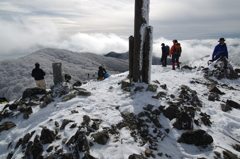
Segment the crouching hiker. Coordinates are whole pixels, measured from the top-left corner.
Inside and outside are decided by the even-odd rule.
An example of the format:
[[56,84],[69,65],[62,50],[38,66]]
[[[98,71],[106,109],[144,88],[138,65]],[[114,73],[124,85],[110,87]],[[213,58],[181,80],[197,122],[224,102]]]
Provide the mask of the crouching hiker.
[[103,79],[108,78],[108,75],[105,69],[103,63],[100,67],[99,65],[98,76],[98,80],[105,80]]
[[173,40],[173,46],[172,46],[170,51],[170,55],[172,55],[172,70],[175,70],[175,63],[177,63],[177,68],[180,69],[179,57],[181,56],[182,50],[181,46],[180,45],[177,40]]
[[36,62],[35,67],[32,71],[32,77],[34,77],[36,84],[37,87],[40,87],[46,89],[46,84],[44,79],[45,73],[40,67],[40,65],[41,64],[37,63]]

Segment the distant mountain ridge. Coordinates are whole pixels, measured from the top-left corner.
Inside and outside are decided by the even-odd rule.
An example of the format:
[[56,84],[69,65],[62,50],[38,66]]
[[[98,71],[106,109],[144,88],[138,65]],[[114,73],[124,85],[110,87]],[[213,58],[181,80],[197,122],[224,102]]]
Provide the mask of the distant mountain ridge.
[[21,93],[27,88],[31,87],[35,87],[35,81],[31,76],[31,72],[36,62],[40,62],[40,66],[46,73],[45,79],[48,87],[53,84],[52,67],[52,63],[57,62],[61,62],[63,67],[63,72],[72,75],[72,82],[79,80],[87,80],[87,75],[89,72],[91,80],[97,78],[98,67],[103,64],[105,65],[106,69],[109,74],[114,74],[127,71],[128,69],[128,60],[118,59],[114,58],[87,52],[83,53],[74,52],[62,49],[47,48],[45,49],[39,50],[28,55],[17,59],[6,60],[0,61],[0,74],[1,72],[0,81],[0,97],[5,97],[10,100],[18,98]]

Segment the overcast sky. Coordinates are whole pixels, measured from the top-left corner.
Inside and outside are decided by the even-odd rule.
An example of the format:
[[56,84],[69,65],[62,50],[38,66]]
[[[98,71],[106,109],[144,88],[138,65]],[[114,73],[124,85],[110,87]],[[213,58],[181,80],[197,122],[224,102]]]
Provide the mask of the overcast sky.
[[[128,48],[127,38],[133,34],[134,16],[134,0],[55,0],[0,0],[0,57],[1,59],[26,55],[41,48],[49,47],[62,48],[77,51],[95,51],[95,53],[106,53],[111,51],[122,52],[126,52]],[[176,39],[180,40],[205,39],[213,39],[217,41],[220,37],[231,38],[240,38],[240,0],[150,0],[150,8],[149,23],[154,29],[153,35],[155,44],[157,42],[162,43],[161,39],[169,40]],[[158,47],[152,50],[158,50]]]

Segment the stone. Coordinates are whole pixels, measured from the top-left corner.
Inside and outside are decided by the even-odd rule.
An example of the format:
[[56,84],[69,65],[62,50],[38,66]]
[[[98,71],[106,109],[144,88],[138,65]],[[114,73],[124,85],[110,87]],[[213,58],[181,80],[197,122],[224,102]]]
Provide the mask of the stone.
[[25,112],[26,108],[26,106],[27,105],[23,104],[19,106],[18,109],[20,112]]
[[36,135],[33,142],[32,148],[32,152],[33,158],[40,158],[41,155],[43,151],[43,146],[39,138],[39,135]]
[[64,119],[60,128],[60,130],[63,130],[68,123],[73,122],[75,122],[73,120],[65,119]]
[[107,130],[103,130],[103,131],[93,134],[92,135],[93,139],[94,137],[94,142],[97,142],[99,144],[104,145],[108,142],[109,138],[108,131]]
[[148,159],[144,157],[144,156],[136,154],[133,154],[129,156],[128,159]]
[[166,90],[167,89],[167,85],[165,84],[159,86],[161,87],[161,88]]
[[75,123],[71,125],[70,128],[76,128],[77,127],[77,123]]
[[154,106],[155,105],[148,104],[147,107],[143,107],[144,110],[151,111]]
[[214,85],[209,88],[209,92],[212,92],[217,93],[223,95],[221,94],[226,94],[222,92]]
[[28,133],[23,137],[22,143],[21,141],[22,147],[24,147],[24,145],[28,143],[31,137],[31,135],[32,134]]
[[175,123],[173,123],[173,126],[179,130],[184,130],[182,129],[186,130],[193,129],[193,121],[191,117],[185,112],[181,112]]
[[73,155],[70,153],[66,153],[61,155],[61,159],[74,159]]
[[56,120],[55,122],[55,126],[58,127],[59,127],[59,124]]
[[164,110],[163,111],[164,116],[168,118],[170,120],[171,120],[177,117],[177,115],[176,115],[179,111],[176,107],[170,106]]
[[217,94],[213,92],[210,92],[208,98],[209,101],[215,101],[217,97]]
[[44,88],[36,87],[34,88],[28,88],[23,92],[22,97],[23,99],[29,97],[34,96],[40,94],[46,94],[47,92]]
[[41,134],[40,139],[43,144],[52,143],[54,141],[55,137],[55,136],[54,132],[50,130],[47,128],[43,128],[41,132]]
[[207,134],[204,130],[198,129],[196,130],[188,130],[184,131],[180,138],[178,140],[179,143],[194,144],[196,146],[202,146],[211,144],[213,141],[213,139],[211,135]]
[[128,88],[126,87],[131,87],[132,85],[129,79],[127,78],[126,78],[122,80],[121,83],[121,89]]
[[11,159],[14,154],[12,151],[8,154],[8,155],[6,159]]
[[91,155],[87,153],[85,153],[84,157],[81,159],[98,159],[96,158]]
[[240,104],[232,100],[227,100],[226,105],[227,105],[234,108],[239,109],[240,109]]
[[50,152],[53,150],[54,146],[53,147],[52,145],[48,147],[46,151],[49,153]]
[[67,101],[72,99],[76,97],[78,93],[79,92],[74,92],[65,96],[60,100],[64,101]]
[[193,68],[187,65],[185,65],[181,67],[183,68],[181,69],[185,69],[192,70]]
[[16,126],[16,124],[10,121],[7,121],[3,123],[0,125],[0,132],[4,131],[5,129],[5,131],[10,129]]
[[87,91],[78,91],[78,95],[83,96],[91,96],[91,92]]
[[146,149],[145,151],[145,155],[148,157],[150,157],[152,153],[153,152],[149,149]]
[[153,82],[160,85],[160,82],[158,80],[154,80],[151,82]]
[[162,126],[158,120],[157,118],[154,118],[152,121],[157,128],[162,128]]
[[142,86],[138,87],[137,86],[134,90],[134,92],[140,91],[140,92],[145,88]]
[[31,140],[29,143],[28,141],[27,147],[25,153],[26,156],[29,157],[30,157],[31,153],[31,150],[33,142]]
[[31,107],[27,107],[29,108],[26,108],[23,116],[24,119],[28,119],[30,114],[34,113],[33,112],[32,108]]
[[152,96],[152,98],[159,99],[161,99],[161,97],[164,97],[168,94],[165,92],[158,92],[158,93],[156,96]]
[[37,101],[33,100],[32,100],[26,104],[29,106],[34,106],[42,104],[41,103]]
[[153,92],[157,92],[158,85],[153,84],[149,84],[146,90],[147,91]]
[[89,125],[90,120],[91,120],[89,116],[88,115],[84,115],[83,118],[83,120],[82,125],[86,125],[84,124]]
[[113,89],[113,86],[110,86],[109,88],[110,90]]
[[239,159],[237,155],[231,152],[231,151],[226,150],[224,151],[223,152],[223,158],[226,159]]
[[55,85],[59,84],[63,82],[64,82],[63,72],[62,67],[62,63],[60,62],[55,62],[57,63],[52,63],[53,75],[53,80]]

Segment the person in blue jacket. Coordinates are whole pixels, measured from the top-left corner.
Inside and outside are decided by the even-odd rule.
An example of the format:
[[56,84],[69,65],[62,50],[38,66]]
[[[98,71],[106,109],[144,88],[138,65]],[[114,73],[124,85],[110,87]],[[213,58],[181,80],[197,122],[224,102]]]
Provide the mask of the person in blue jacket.
[[215,47],[215,48],[212,55],[212,61],[214,61],[221,57],[222,56],[227,58],[228,60],[228,52],[227,47],[225,41],[225,39],[224,38],[220,38],[218,42],[220,43]]

